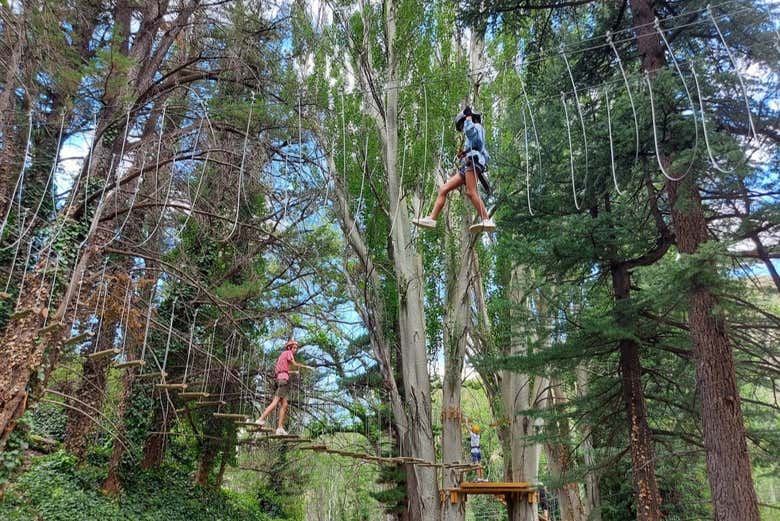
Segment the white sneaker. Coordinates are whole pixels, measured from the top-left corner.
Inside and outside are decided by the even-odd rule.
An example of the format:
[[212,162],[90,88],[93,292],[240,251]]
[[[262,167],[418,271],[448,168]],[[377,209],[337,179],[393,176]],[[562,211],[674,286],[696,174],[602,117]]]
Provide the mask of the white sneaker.
[[280,436],[287,436],[288,434],[286,430],[280,427],[281,428],[277,428],[275,432],[275,435]]
[[436,220],[429,217],[424,217],[422,218],[413,219],[411,222],[417,226],[422,228],[431,229],[436,229]]
[[493,231],[496,229],[496,225],[493,220],[489,218],[481,221],[475,224],[470,226],[469,229],[471,233],[479,233],[483,231]]
[[262,428],[263,427],[266,425],[266,421],[261,419],[259,419],[255,422],[257,426]]

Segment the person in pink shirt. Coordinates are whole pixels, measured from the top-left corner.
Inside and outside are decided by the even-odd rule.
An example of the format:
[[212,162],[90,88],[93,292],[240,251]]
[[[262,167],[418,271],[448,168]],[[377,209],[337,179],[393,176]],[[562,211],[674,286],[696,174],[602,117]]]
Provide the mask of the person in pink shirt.
[[272,401],[259,418],[256,423],[261,427],[265,425],[267,417],[274,411],[281,401],[281,406],[278,417],[277,428],[275,432],[276,435],[288,435],[283,426],[288,404],[288,399],[290,387],[289,379],[290,375],[290,367],[313,369],[313,367],[297,363],[294,358],[294,354],[298,348],[298,343],[294,340],[290,338],[285,345],[285,349],[279,356],[275,368],[276,393]]

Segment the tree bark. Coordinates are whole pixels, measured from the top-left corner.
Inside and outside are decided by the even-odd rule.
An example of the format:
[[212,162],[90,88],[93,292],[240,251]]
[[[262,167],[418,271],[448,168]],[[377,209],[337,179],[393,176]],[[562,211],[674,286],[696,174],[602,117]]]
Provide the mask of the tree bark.
[[[444,345],[444,358],[445,370],[442,385],[442,463],[462,463],[463,453],[463,431],[461,407],[462,373],[470,327],[469,287],[471,238],[465,218],[448,211],[448,239],[454,243],[448,250],[450,253],[446,261],[447,287],[445,310]],[[447,500],[442,503],[442,520],[461,521],[465,518],[465,504],[461,502],[453,503]],[[443,490],[458,488],[462,477],[458,471],[443,469]]]
[[[587,517],[580,493],[579,486],[577,482],[567,482],[567,477],[572,474],[574,463],[570,447],[564,443],[554,442],[547,442],[545,446],[549,470],[554,482],[562,484],[559,489],[555,490],[558,500],[561,521],[586,521]],[[552,406],[564,404],[566,399],[562,386],[562,382],[557,379],[551,379],[548,391],[547,404]],[[547,424],[547,430],[553,435],[553,439],[569,440],[571,435],[568,421],[565,417],[558,419],[551,424]]]
[[159,468],[162,464],[164,459],[167,446],[168,434],[171,424],[173,412],[168,410],[170,404],[164,402],[161,407],[156,407],[154,416],[151,427],[151,432],[147,438],[144,445],[141,466],[144,469]]
[[[430,461],[436,458],[432,425],[430,381],[427,369],[425,313],[423,302],[424,291],[421,255],[411,245],[410,223],[405,200],[401,198],[403,188],[398,169],[398,107],[399,103],[397,42],[396,27],[397,7],[394,0],[385,0],[383,6],[384,22],[383,41],[386,54],[386,68],[380,73],[374,69],[369,52],[355,49],[359,82],[365,96],[364,107],[373,121],[380,137],[380,148],[389,199],[388,207],[391,226],[389,245],[398,297],[397,327],[404,415],[395,419],[400,437],[402,454]],[[440,505],[436,475],[433,469],[410,465],[406,465],[409,519],[413,521],[439,519]],[[369,30],[364,32],[364,49],[370,49]],[[378,77],[384,77],[386,90],[375,82]],[[363,5],[362,16],[368,17],[369,7]],[[376,94],[384,90],[384,97]],[[372,24],[364,23],[367,29]]]
[[[621,381],[624,402],[629,432],[629,443],[632,462],[632,474],[637,515],[637,521],[656,521],[662,519],[661,508],[661,499],[655,472],[655,460],[652,434],[648,425],[645,398],[641,380],[642,369],[639,354],[639,347],[635,341],[625,338],[619,341]],[[630,275],[624,264],[612,264],[611,269],[618,326],[629,327],[631,319],[627,314],[631,312],[622,308],[628,305],[630,294]]]
[[[689,294],[689,325],[696,361],[696,380],[701,399],[702,422],[708,474],[716,521],[737,519],[744,521],[759,521],[757,498],[753,484],[750,461],[731,345],[718,298],[707,285],[695,283]],[[669,195],[676,241],[680,253],[691,255],[697,253],[700,246],[708,241],[709,237],[701,197],[692,172],[681,181],[667,180],[666,185]],[[652,0],[630,0],[634,26],[637,31],[642,70],[651,74],[665,64],[664,50],[652,24],[655,17]],[[668,169],[671,161],[665,154],[658,158]]]
[[[696,284],[689,294],[689,325],[696,361],[696,379],[701,401],[702,429],[704,434],[707,468],[716,521],[736,520],[759,521],[758,503],[753,482],[740,397],[736,379],[735,366],[732,349],[719,299],[706,285]],[[690,176],[680,182],[668,183],[678,250],[684,254],[695,254],[700,246],[709,239],[699,192]]]
[[116,413],[116,422],[118,427],[118,431],[113,443],[112,452],[107,465],[107,476],[102,487],[103,491],[110,495],[116,496],[121,491],[121,482],[119,474],[122,459],[125,453],[126,449],[125,443],[122,441],[126,434],[126,429],[124,419],[132,393],[137,368],[131,368],[122,376],[122,390]]
[[[83,361],[83,372],[79,386],[75,392],[71,403],[72,407],[67,409],[68,420],[66,430],[64,446],[70,452],[76,456],[79,462],[83,462],[86,456],[90,435],[94,432],[96,427],[89,416],[95,416],[95,411],[100,411],[105,399],[108,370],[111,364],[111,359],[105,358],[95,361],[87,357]],[[96,350],[109,349],[114,343],[113,325],[105,326],[106,334],[102,336]]]
[[[590,427],[584,424],[581,426],[583,462],[586,468],[585,481],[585,496],[586,498],[585,509],[586,518],[590,521],[601,521],[601,504],[599,486],[599,477],[595,467],[595,458],[593,442]],[[576,367],[577,395],[579,399],[588,394],[588,378],[585,366],[581,364]]]
[[3,82],[3,88],[0,94],[0,134],[3,146],[0,150],[0,221],[4,218],[13,197],[12,191],[17,178],[22,161],[16,161],[22,156],[18,149],[20,132],[13,128],[14,123],[17,119],[16,114],[17,107],[15,93],[26,41],[26,32],[23,7],[20,16],[15,16],[7,9],[8,19],[14,18],[14,23],[10,23],[5,27],[6,43],[11,49]]

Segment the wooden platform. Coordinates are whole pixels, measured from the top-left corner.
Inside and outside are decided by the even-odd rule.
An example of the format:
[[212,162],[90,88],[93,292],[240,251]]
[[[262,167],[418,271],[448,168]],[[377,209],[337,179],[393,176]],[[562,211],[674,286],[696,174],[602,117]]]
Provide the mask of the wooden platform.
[[528,482],[462,482],[459,488],[442,490],[442,501],[447,495],[451,503],[456,503],[463,502],[467,500],[468,495],[491,495],[502,496],[506,498],[518,496],[522,497],[526,497],[529,503],[537,503],[539,500],[539,493],[537,487]]
[[117,369],[125,369],[137,367],[141,367],[145,366],[145,360],[128,360],[123,362],[115,362],[113,367]]

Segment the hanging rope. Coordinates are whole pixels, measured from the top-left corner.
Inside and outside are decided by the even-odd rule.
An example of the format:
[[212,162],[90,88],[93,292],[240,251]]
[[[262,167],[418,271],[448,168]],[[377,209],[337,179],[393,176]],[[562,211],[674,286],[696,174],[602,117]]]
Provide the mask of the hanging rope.
[[172,301],[171,310],[171,314],[169,324],[165,350],[161,370],[162,376],[162,380],[165,381],[166,377],[166,373],[167,361],[169,352],[173,329],[173,324],[175,316],[175,310],[178,298],[178,294]]
[[560,48],[560,53],[564,60],[568,74],[572,87],[581,128],[583,140],[585,160],[585,167],[584,186],[583,190],[587,192],[587,188],[589,173],[589,157],[587,137],[584,120],[584,117],[577,89],[569,62],[566,55],[563,51],[563,47]]
[[[31,219],[29,225],[14,242],[0,249],[0,251],[4,251],[16,246],[17,242],[22,240],[22,237],[27,235],[34,226],[44,202],[49,192],[49,187],[52,183],[56,168],[59,162],[60,150],[64,128],[65,118],[65,113],[62,111],[55,156],[53,160],[51,168],[45,184],[42,190],[41,195]],[[27,156],[30,144],[28,140],[27,147],[23,161],[23,165],[19,180],[22,180],[24,173],[24,166],[27,161]],[[0,236],[5,227],[10,209],[12,205],[9,205],[9,209],[4,220],[2,228],[0,228]],[[19,189],[19,214],[21,214],[21,204],[23,185]],[[29,130],[28,132],[28,138],[29,140]],[[32,124],[30,119],[30,126]]]
[[570,166],[572,187],[572,191],[574,199],[575,209],[580,210],[579,202],[578,201],[575,180],[575,170],[573,156],[571,130],[568,111],[564,93],[561,93],[561,101],[564,109],[568,140],[570,161]]
[[681,181],[687,174],[687,172],[679,177],[674,177],[669,174],[663,164],[661,157],[661,153],[659,143],[658,132],[656,126],[656,119],[654,98],[653,94],[651,81],[647,72],[645,75],[645,80],[647,84],[649,94],[654,145],[658,165],[663,175],[670,181]]
[[[174,155],[174,160],[171,167],[171,175],[165,199],[158,218],[153,229],[144,240],[139,243],[134,245],[134,247],[139,247],[144,245],[151,240],[157,231],[163,218],[165,212],[165,208],[168,204],[173,183],[175,164],[175,153]],[[159,195],[159,168],[161,148],[162,139],[164,132],[165,119],[167,108],[167,102],[163,106],[161,117],[161,124],[157,148],[155,172],[155,196]]]
[[726,174],[734,173],[735,169],[726,170],[720,166],[715,158],[709,141],[706,123],[706,114],[704,109],[702,93],[694,65],[690,65],[694,82],[696,88],[700,111],[702,127],[706,148],[710,162],[715,169],[720,172]]
[[698,154],[699,134],[699,130],[697,122],[696,111],[692,96],[681,70],[679,64],[661,27],[657,17],[654,22],[654,27],[661,37],[671,58],[675,69],[680,79],[686,94],[693,115],[694,133],[693,156],[687,168],[683,177],[689,173],[695,163]]
[[611,170],[613,181],[616,191],[619,195],[623,195],[619,187],[616,174],[616,170],[612,126],[609,94],[607,86],[604,90],[605,101],[607,112],[608,131],[610,154]]
[[531,204],[530,190],[530,159],[528,141],[528,130],[527,121],[524,108],[521,112],[523,124],[524,147],[526,168],[526,183],[527,203],[530,216],[534,216]]
[[141,353],[140,360],[145,360],[145,356],[149,331],[151,322],[151,317],[155,298],[156,290],[156,279],[153,284],[151,293],[149,299],[149,304],[147,312],[144,334],[142,345],[142,349]]
[[526,107],[528,109],[529,117],[534,135],[534,140],[535,140],[538,164],[538,172],[540,176],[542,173],[541,150],[541,146],[533,112],[531,108],[530,102],[526,91],[525,86],[523,81],[520,82],[521,89]]
[[633,117],[635,134],[635,158],[634,163],[636,164],[639,158],[640,144],[639,124],[638,117],[633,95],[629,84],[627,75],[621,58],[613,42],[611,32],[607,32],[606,39],[614,54],[621,74],[628,97]]
[[246,156],[251,122],[255,100],[255,92],[252,91],[251,96],[251,100],[244,140],[243,144],[242,157],[240,165],[237,195],[235,217],[233,224],[229,233],[226,238],[222,239],[224,243],[231,239],[237,228],[238,224],[241,199],[241,195],[243,188],[243,182]]
[[[21,215],[22,208],[21,206],[23,183],[24,175],[31,146],[32,118],[32,105],[28,111],[28,129],[24,154],[22,157],[22,165],[13,192],[11,193],[10,200],[12,200],[16,195],[17,190],[19,190],[18,203],[18,209],[17,214]],[[0,227],[0,238],[2,236],[8,221],[13,204],[9,204],[2,223]],[[19,241],[23,235],[20,227],[20,232]]]
[[708,3],[706,10],[716,30],[734,68],[736,76],[739,82],[745,103],[749,126],[748,141],[752,140],[757,135],[750,108],[747,90],[735,59],[721,31],[716,19],[713,15],[711,7]]

